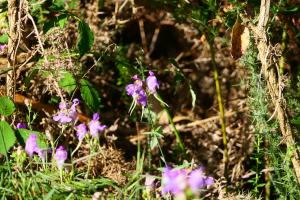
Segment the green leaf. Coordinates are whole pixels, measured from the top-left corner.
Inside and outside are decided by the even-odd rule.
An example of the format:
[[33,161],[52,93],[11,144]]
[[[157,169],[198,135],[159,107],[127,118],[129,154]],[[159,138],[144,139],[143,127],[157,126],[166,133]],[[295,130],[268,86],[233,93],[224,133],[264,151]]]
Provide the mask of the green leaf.
[[11,115],[15,110],[15,106],[13,102],[9,97],[5,96],[1,96],[0,99],[0,114],[5,116],[6,117]]
[[97,111],[100,105],[100,97],[97,91],[92,85],[90,82],[84,79],[81,79],[80,82],[80,88],[81,96],[82,98],[91,110],[95,112],[96,111]]
[[43,148],[45,148],[44,149],[48,147],[47,143],[47,139],[45,135],[40,132],[36,131],[34,131],[26,129],[17,129],[16,134],[18,141],[22,146],[25,146],[25,144],[30,134],[36,134],[37,136],[37,141],[38,147]]
[[92,31],[88,25],[87,23],[86,23],[82,20],[80,20],[79,23],[78,32],[79,30],[79,37],[77,46],[79,50],[80,56],[82,56],[86,53],[92,48],[94,41],[94,35]]
[[295,125],[300,125],[300,116],[297,117],[291,120],[291,123]]
[[53,11],[65,11],[64,6],[65,0],[53,0],[52,3],[52,4],[49,8]]
[[45,33],[49,31],[51,28],[59,26],[60,28],[64,28],[64,26],[69,16],[68,14],[62,14],[57,17],[46,22],[43,27],[43,30]]
[[8,42],[8,34],[4,34],[0,36],[0,44],[7,44]]
[[6,121],[1,121],[0,124],[0,153],[2,154],[6,154],[10,148],[14,145],[16,141],[16,137],[13,130],[10,126]]
[[70,95],[71,95],[71,93],[75,90],[76,86],[76,81],[72,74],[71,73],[67,71],[63,71],[63,77],[59,82],[59,86],[64,90]]

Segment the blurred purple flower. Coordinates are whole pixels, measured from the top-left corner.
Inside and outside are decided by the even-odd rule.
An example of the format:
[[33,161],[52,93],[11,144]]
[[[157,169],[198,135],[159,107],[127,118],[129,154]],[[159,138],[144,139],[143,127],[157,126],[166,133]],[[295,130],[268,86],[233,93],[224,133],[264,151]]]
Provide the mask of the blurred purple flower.
[[60,169],[61,170],[65,161],[67,158],[68,154],[67,152],[63,146],[59,146],[56,150],[55,157],[55,161],[56,159],[58,169]]
[[99,114],[98,113],[94,113],[93,115],[93,119],[88,123],[89,130],[91,135],[95,138],[99,138],[99,132],[101,132],[107,127],[106,125],[102,125],[99,120],[100,118]]
[[77,135],[78,140],[83,140],[83,139],[87,133],[87,128],[85,124],[82,123],[75,127],[76,131],[77,130],[76,136]]
[[19,129],[23,128],[26,129],[27,128],[27,124],[22,122],[18,123],[17,122],[16,128]]
[[185,192],[184,191],[187,185],[187,173],[185,169],[172,169],[169,167],[165,167],[162,176],[162,194],[170,193],[176,196],[179,195],[180,195]]
[[37,135],[33,134],[30,134],[26,142],[25,146],[25,150],[30,157],[31,157],[34,155],[32,154],[36,152],[38,148],[37,141]]
[[150,93],[152,94],[156,93],[156,89],[160,88],[159,87],[159,84],[156,77],[152,71],[149,71],[149,75],[146,80],[147,87]]
[[193,193],[197,193],[199,190],[200,189],[213,184],[214,180],[212,177],[205,176],[204,171],[203,173],[203,168],[199,168],[194,170],[190,173],[188,183],[189,181],[189,185]]
[[45,151],[39,148],[37,144],[37,135],[32,133],[33,134],[30,134],[26,142],[25,146],[25,150],[30,157],[32,157],[34,153],[37,153],[41,159],[45,159]]
[[0,44],[0,52],[2,52],[7,46],[8,45],[2,44]]
[[79,105],[79,100],[74,98],[73,103],[70,108],[69,105],[69,104],[64,102],[60,102],[59,106],[60,112],[59,110],[58,114],[53,117],[53,120],[56,121],[60,122],[62,124],[68,123],[76,120],[77,116],[76,106]]

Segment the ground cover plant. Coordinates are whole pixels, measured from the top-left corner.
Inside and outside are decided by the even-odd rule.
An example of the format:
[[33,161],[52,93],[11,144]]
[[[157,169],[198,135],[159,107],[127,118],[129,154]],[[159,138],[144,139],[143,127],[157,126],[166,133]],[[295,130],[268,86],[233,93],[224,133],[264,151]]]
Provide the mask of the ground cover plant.
[[299,66],[300,38],[299,3],[293,0],[261,1],[225,0],[219,1],[207,0],[19,0],[0,0],[0,152],[0,199],[206,199],[300,199],[300,166],[299,149],[300,101]]

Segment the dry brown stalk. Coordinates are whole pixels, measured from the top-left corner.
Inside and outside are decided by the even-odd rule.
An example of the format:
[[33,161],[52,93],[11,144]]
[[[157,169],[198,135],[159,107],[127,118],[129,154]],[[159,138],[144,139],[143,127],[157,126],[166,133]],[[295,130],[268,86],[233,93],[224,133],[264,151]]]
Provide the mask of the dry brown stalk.
[[16,31],[16,26],[18,14],[17,9],[18,11],[18,1],[16,0],[11,0],[9,1],[8,2],[8,12],[9,30],[8,49],[7,60],[8,58],[8,68],[12,68],[13,70],[8,72],[6,78],[6,95],[12,98],[13,98],[14,94],[14,77],[15,73],[14,66],[15,60],[16,48],[15,47],[18,36],[17,29]]
[[293,152],[291,159],[299,184],[300,182],[300,163],[295,140],[294,140],[291,127],[289,121],[286,109],[284,103],[285,101],[282,95],[280,85],[280,77],[278,71],[272,62],[270,51],[270,46],[267,39],[266,28],[269,16],[270,0],[262,0],[261,3],[260,10],[259,21],[257,26],[252,28],[254,35],[257,40],[257,46],[259,53],[258,57],[261,62],[262,72],[265,79],[267,83],[267,88],[271,98],[273,104],[276,108],[277,112],[277,119],[279,123],[281,132],[287,146],[287,149]]

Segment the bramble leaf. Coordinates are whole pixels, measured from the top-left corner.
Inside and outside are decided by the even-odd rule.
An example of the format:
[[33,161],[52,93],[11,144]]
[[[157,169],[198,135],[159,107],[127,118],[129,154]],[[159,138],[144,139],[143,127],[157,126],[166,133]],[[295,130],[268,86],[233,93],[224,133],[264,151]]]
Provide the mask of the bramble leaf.
[[72,74],[71,73],[67,71],[63,71],[63,77],[64,78],[60,79],[59,83],[58,83],[61,88],[66,91],[69,95],[75,90],[76,86],[76,81]]
[[10,126],[6,121],[1,121],[0,124],[0,153],[2,154],[6,154],[9,150],[15,143],[16,141],[16,137],[13,130]]
[[92,48],[94,41],[94,35],[88,24],[86,23],[82,20],[80,20],[78,29],[79,33],[78,43],[77,45],[79,50],[80,56],[82,56],[86,53]]
[[5,96],[1,96],[0,99],[0,114],[6,117],[11,115],[15,110],[15,106],[13,102],[9,97]]
[[80,82],[80,88],[81,96],[82,98],[90,109],[95,112],[96,111],[97,111],[100,105],[100,97],[97,91],[92,85],[90,82],[84,79],[81,79]]

